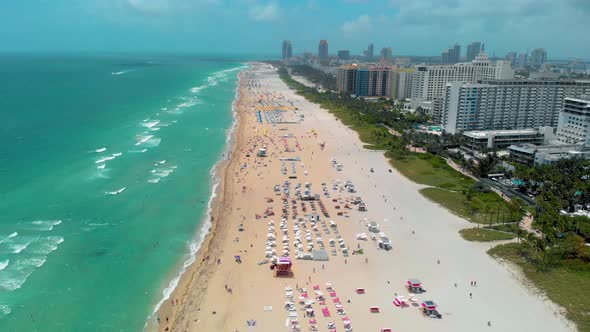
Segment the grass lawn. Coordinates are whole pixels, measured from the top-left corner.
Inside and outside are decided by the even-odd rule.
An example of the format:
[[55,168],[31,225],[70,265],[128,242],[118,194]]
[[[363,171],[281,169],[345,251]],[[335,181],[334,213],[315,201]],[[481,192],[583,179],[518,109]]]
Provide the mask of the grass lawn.
[[523,258],[519,253],[519,245],[514,243],[496,246],[487,252],[494,257],[504,259],[513,263],[520,267],[526,277],[546,294],[549,299],[565,308],[567,312],[567,318],[576,323],[580,332],[590,332],[590,282],[588,282],[590,275],[590,271],[584,271],[574,270],[565,266],[548,268],[544,270],[539,269],[534,265]]
[[468,229],[464,229],[459,232],[464,239],[470,241],[488,241],[509,240],[514,239],[516,235],[497,231],[483,228],[470,228]]
[[[490,230],[491,229],[506,232],[517,233],[519,229],[519,227],[517,223],[505,223],[507,224],[495,225],[489,228]],[[522,230],[521,231],[526,233],[526,231]],[[486,228],[488,228],[488,227],[486,225]],[[522,235],[525,236],[527,235]]]
[[439,157],[434,156],[430,154],[414,154],[402,159],[391,159],[391,164],[405,176],[411,180],[417,183],[453,190],[465,190],[470,188],[476,183],[472,179],[463,175],[446,164],[445,160]]
[[443,206],[455,214],[468,220],[475,223],[486,224],[490,222],[490,213],[492,214],[492,223],[496,223],[496,211],[498,208],[508,210],[508,203],[506,202],[496,194],[492,192],[488,193],[473,192],[470,200],[461,192],[453,191],[437,188],[425,188],[420,190],[423,195],[429,199]]

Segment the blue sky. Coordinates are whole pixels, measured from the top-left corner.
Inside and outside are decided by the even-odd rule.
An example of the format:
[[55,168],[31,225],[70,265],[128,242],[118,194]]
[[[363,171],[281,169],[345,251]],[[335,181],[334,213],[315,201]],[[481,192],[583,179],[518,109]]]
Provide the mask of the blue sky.
[[295,54],[308,50],[317,52],[318,39],[328,39],[331,53],[339,49],[350,49],[353,54],[360,53],[370,41],[375,44],[376,51],[385,46],[391,46],[395,55],[435,55],[455,42],[462,44],[464,56],[466,44],[472,41],[483,41],[489,54],[503,55],[512,50],[519,52],[543,46],[551,58],[590,57],[590,0],[306,0],[52,0],[2,0],[0,4],[0,52],[59,51],[146,52],[252,53],[263,54],[280,53],[282,39],[292,40]]

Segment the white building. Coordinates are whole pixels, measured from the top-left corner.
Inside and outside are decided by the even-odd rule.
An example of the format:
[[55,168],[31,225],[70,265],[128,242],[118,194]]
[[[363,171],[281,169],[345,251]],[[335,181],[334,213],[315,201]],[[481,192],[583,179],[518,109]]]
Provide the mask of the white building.
[[585,144],[590,145],[590,96],[586,96],[582,98],[565,98],[564,106],[559,115],[559,120],[557,134],[558,141],[563,144]]
[[550,164],[561,159],[569,159],[573,158],[584,159],[590,159],[590,147],[582,145],[555,145],[539,146],[531,144],[523,144],[519,145],[513,145],[508,147],[510,154],[510,159],[519,163],[531,165],[535,164],[536,165]]
[[394,69],[392,73],[392,98],[398,100],[403,100],[411,97],[412,81],[412,76],[416,69],[411,69]]
[[538,129],[501,130],[472,131],[462,132],[463,140],[462,148],[472,151],[481,151],[507,148],[507,147],[512,145],[531,144],[538,145],[547,144],[553,137],[553,132],[554,128],[548,127],[542,127]]
[[499,60],[494,64],[488,58],[483,50],[472,62],[466,63],[459,63],[452,65],[447,65],[417,66],[416,71],[413,75],[411,97],[416,106],[422,101],[428,101],[444,95],[446,84],[450,82],[475,82],[482,79],[511,79],[515,77],[509,61]]
[[482,80],[477,83],[454,82],[445,84],[444,101],[441,112],[441,120],[444,130],[449,133],[455,133],[463,131],[537,128],[545,126],[557,127],[560,113],[564,106],[565,97],[579,97],[586,94],[590,94],[590,81],[585,80]]

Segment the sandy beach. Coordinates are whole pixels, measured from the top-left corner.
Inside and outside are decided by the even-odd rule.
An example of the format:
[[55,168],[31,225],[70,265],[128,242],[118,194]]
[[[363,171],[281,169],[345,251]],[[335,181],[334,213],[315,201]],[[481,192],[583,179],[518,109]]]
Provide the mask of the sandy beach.
[[[382,152],[363,149],[357,134],[342,124],[331,114],[294,93],[279,78],[276,69],[264,64],[254,64],[240,74],[239,99],[236,104],[238,122],[231,159],[220,167],[221,183],[212,214],[212,226],[195,262],[182,277],[171,298],[164,303],[148,326],[148,330],[169,331],[293,331],[292,326],[299,325],[301,331],[345,331],[345,326],[351,326],[354,331],[381,331],[384,327],[397,331],[574,331],[573,326],[562,317],[558,308],[526,285],[514,269],[491,258],[486,252],[490,245],[464,241],[457,232],[471,224],[422,197],[418,190],[424,187],[408,180],[389,165]],[[272,257],[284,255],[293,259],[292,276],[275,278],[275,271],[270,270]],[[426,317],[421,310],[422,301],[434,301],[443,319]],[[328,261],[297,259],[297,255],[310,255],[311,244],[314,250],[325,248]],[[426,289],[426,293],[411,293],[405,286],[409,278],[419,278]],[[392,250],[379,249],[378,241],[383,235],[391,240]],[[365,221],[375,221],[380,227],[373,240]],[[403,296],[408,305],[399,307],[393,304],[397,296]],[[313,200],[304,201],[297,198],[296,193],[305,194],[306,188]],[[368,211],[359,211],[356,197],[361,198]],[[266,157],[256,156],[262,148],[266,149]],[[347,181],[355,187],[350,193]],[[361,287],[365,294],[356,292]]]

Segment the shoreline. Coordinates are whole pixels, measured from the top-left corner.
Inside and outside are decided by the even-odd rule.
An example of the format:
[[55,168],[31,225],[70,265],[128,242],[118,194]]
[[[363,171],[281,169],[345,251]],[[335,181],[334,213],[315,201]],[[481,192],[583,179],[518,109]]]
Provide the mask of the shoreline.
[[[161,317],[174,317],[174,306],[170,300],[175,298],[180,289],[187,286],[193,278],[193,274],[198,273],[198,269],[203,269],[204,258],[211,249],[211,243],[214,238],[218,225],[214,220],[220,220],[225,183],[226,174],[231,162],[231,158],[238,143],[237,137],[240,126],[240,119],[237,109],[241,97],[240,88],[240,82],[243,71],[248,70],[250,63],[247,63],[247,67],[240,70],[237,75],[236,86],[231,108],[232,114],[232,123],[229,129],[224,149],[219,159],[211,169],[210,173],[212,181],[211,194],[209,198],[207,209],[203,218],[203,224],[195,234],[195,241],[190,243],[188,257],[181,264],[176,274],[162,291],[162,297],[154,307],[153,311],[146,319],[144,331],[158,331],[163,330],[157,319]],[[167,295],[165,291],[172,288]],[[166,318],[160,318],[163,322]],[[190,273],[191,277],[187,278]]]
[[[328,283],[337,289],[347,315],[357,329],[370,331],[389,326],[401,330],[430,331],[470,331],[483,329],[490,320],[494,327],[506,331],[521,331],[525,326],[541,331],[569,331],[553,314],[549,306],[515,280],[512,271],[496,261],[475,245],[462,240],[456,232],[468,223],[418,193],[419,186],[396,171],[391,173],[385,155],[364,149],[357,134],[319,106],[295,94],[279,79],[276,72],[261,63],[241,72],[238,82],[239,98],[235,109],[238,121],[231,157],[224,166],[223,179],[212,215],[215,220],[198,253],[197,259],[182,277],[177,288],[157,313],[161,319],[157,331],[241,331],[256,320],[256,330],[266,332],[283,330],[291,315],[282,309],[289,287],[311,289]],[[327,261],[294,260],[294,275],[290,278],[276,278],[262,258],[269,248],[266,234],[275,228],[273,220],[281,221],[280,210],[287,214],[280,228],[289,243],[282,249],[291,248],[289,236],[297,236],[295,226],[311,229],[289,217],[289,211],[303,210],[301,217],[316,209],[312,203],[298,201],[291,206],[281,190],[273,192],[273,187],[287,179],[288,170],[278,171],[284,158],[294,158],[298,177],[294,182],[310,182],[317,193],[320,183],[342,183],[340,179],[352,181],[368,207],[368,211],[345,210],[345,215],[338,214],[351,197],[343,188],[324,190],[323,205],[336,222],[337,232],[350,248],[362,248],[364,253],[349,256],[337,247]],[[419,299],[437,301],[445,320],[433,320],[423,317],[419,310],[410,308],[403,309],[392,306],[391,302],[398,293],[406,295],[405,282],[414,276],[422,279],[429,291]],[[362,221],[365,217],[381,223],[381,231],[392,239],[393,251],[382,250],[372,241],[363,241],[355,235],[367,231]],[[327,318],[320,313],[316,303],[318,327],[337,320],[340,329],[340,317]],[[284,114],[302,120],[274,122],[280,108],[288,109]],[[250,156],[261,146],[268,147],[268,156],[264,158]],[[381,306],[383,314],[368,314],[368,307]],[[268,218],[259,215],[272,208],[279,214]],[[334,159],[346,166],[341,170],[335,169],[330,163]],[[324,226],[325,239],[332,237],[332,228]],[[366,287],[366,294],[358,296],[354,287]],[[308,319],[300,320],[302,330],[306,330]],[[331,299],[324,305],[336,311]],[[478,280],[478,287],[468,286],[472,280]],[[317,238],[323,230],[313,228]],[[234,255],[241,255],[241,262],[234,261]],[[479,309],[486,307],[497,308],[492,311]]]

